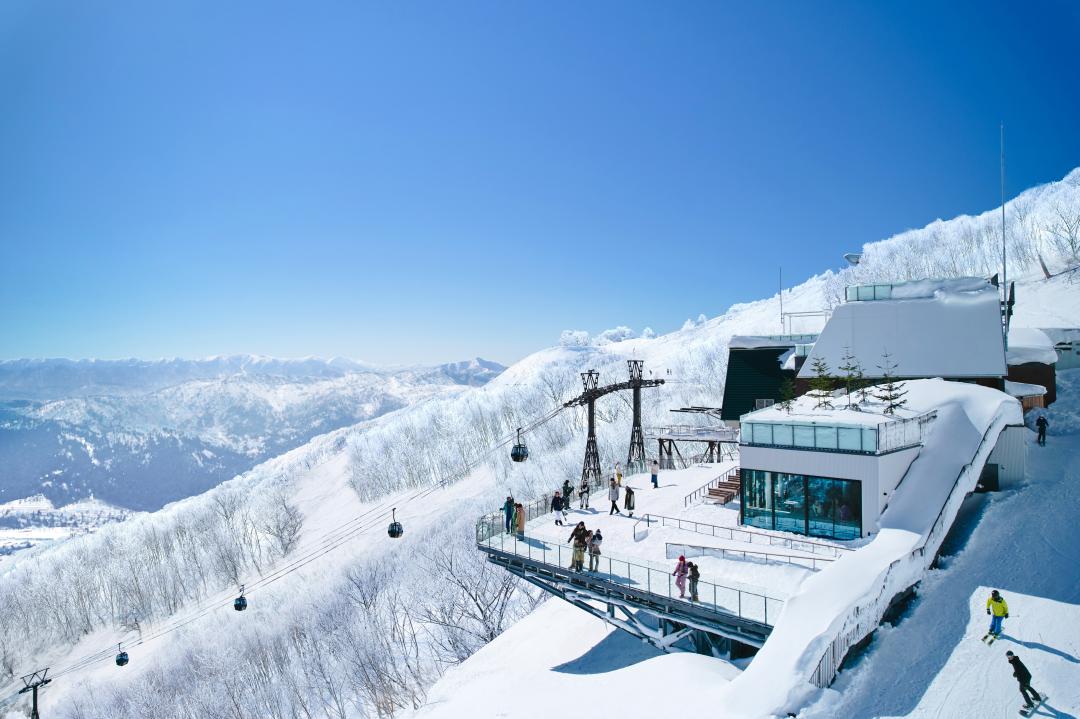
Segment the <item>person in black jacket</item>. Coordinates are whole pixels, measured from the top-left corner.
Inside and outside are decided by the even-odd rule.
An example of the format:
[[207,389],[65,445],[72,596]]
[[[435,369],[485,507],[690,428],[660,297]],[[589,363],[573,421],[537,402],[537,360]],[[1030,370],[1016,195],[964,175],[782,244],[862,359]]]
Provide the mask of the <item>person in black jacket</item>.
[[563,511],[564,507],[564,501],[559,491],[555,491],[553,498],[551,501],[551,509],[555,515],[555,525],[559,526],[563,526],[564,522],[564,515]]
[[1030,708],[1034,706],[1033,700],[1040,703],[1043,700],[1039,693],[1031,686],[1031,682],[1032,676],[1030,672],[1017,655],[1011,651],[1007,651],[1006,654],[1009,662],[1013,668],[1013,675],[1019,683],[1019,687],[1025,701],[1025,707]]
[[1046,442],[1046,433],[1048,425],[1048,422],[1044,416],[1039,416],[1035,423],[1038,432],[1037,441],[1040,446],[1045,446]]
[[515,509],[515,502],[511,496],[507,496],[503,506],[504,520],[505,533],[510,535],[513,522]]

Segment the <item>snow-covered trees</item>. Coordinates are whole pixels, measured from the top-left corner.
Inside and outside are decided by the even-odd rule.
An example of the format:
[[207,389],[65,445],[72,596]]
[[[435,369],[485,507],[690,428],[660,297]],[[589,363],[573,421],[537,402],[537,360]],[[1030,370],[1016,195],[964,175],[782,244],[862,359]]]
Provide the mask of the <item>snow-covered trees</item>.
[[835,380],[831,375],[827,362],[819,356],[812,361],[811,366],[814,375],[810,380],[811,390],[809,394],[815,401],[815,408],[832,408],[832,393],[835,386]]
[[[853,407],[852,394],[865,388],[864,372],[858,360],[852,353],[849,348],[845,346],[839,369],[841,373],[840,379],[844,386],[848,409]],[[865,391],[862,391],[862,399],[865,400]]]

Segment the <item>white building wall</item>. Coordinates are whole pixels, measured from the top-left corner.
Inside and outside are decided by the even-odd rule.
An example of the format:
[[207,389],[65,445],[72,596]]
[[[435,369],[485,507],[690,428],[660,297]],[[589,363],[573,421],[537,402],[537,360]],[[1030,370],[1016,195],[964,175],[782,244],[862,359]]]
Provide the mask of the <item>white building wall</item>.
[[1000,488],[1004,489],[1007,485],[1015,485],[1023,481],[1026,469],[1027,439],[1030,432],[1024,425],[1005,427],[999,435],[998,441],[990,455],[986,463],[999,465],[999,476]]

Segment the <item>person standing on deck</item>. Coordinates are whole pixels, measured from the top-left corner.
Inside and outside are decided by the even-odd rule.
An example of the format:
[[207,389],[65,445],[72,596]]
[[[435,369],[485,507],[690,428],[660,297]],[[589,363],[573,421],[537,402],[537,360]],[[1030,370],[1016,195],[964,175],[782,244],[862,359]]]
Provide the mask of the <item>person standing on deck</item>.
[[564,526],[564,515],[563,510],[564,504],[560,492],[556,490],[550,506],[555,515],[555,524],[558,526]]
[[615,466],[615,474],[616,484],[620,486],[622,485],[623,476],[620,463],[616,461]]
[[515,504],[512,496],[507,496],[503,508],[505,518],[504,525],[506,534],[510,534],[513,523]]
[[573,552],[570,566],[569,568],[574,571],[582,571],[584,560],[584,554],[587,547],[588,537],[588,531],[583,520],[575,527],[567,541],[572,542]]
[[598,570],[599,559],[601,554],[601,546],[603,539],[601,531],[602,530],[598,529],[593,532],[588,546],[589,556],[589,570],[594,572]]
[[987,614],[992,616],[990,627],[987,633],[996,637],[1001,635],[1002,630],[1002,623],[1004,618],[1008,618],[1009,614],[1008,606],[1006,602],[997,589],[994,589],[987,601],[986,606]]
[[688,573],[690,593],[692,602],[696,602],[699,601],[698,594],[698,584],[700,576],[699,566],[692,562],[688,562],[687,564],[689,572]]
[[520,502],[515,505],[515,519],[518,537],[520,538],[524,538],[525,527],[526,519],[524,507]]
[[611,503],[611,508],[609,512],[609,516],[613,514],[622,514],[618,507],[618,502],[620,494],[619,488],[616,484],[615,479],[611,478],[609,481],[608,496]]
[[688,568],[685,556],[681,555],[680,554],[677,565],[673,574],[676,578],[675,582],[680,592],[679,599],[685,599],[686,581],[688,574]]
[[571,508],[572,496],[573,492],[573,488],[569,480],[565,478],[562,488],[562,494],[564,501],[564,509],[568,512]]
[[635,494],[633,488],[627,485],[624,491],[625,498],[624,499],[624,509],[626,509],[629,517],[633,518],[633,512],[635,508]]
[[658,477],[660,469],[660,466],[657,460],[653,460],[651,467],[651,480],[654,488],[658,488]]
[[581,510],[585,510],[589,509],[590,486],[587,478],[583,478],[579,488],[579,507]]
[[1007,651],[1006,654],[1009,662],[1013,668],[1013,675],[1019,683],[1020,690],[1025,702],[1025,708],[1034,708],[1033,698],[1037,703],[1043,701],[1044,697],[1039,694],[1031,685],[1032,676],[1030,672],[1017,655],[1011,651]]
[[1046,442],[1046,435],[1048,424],[1048,422],[1045,416],[1039,416],[1035,422],[1038,433],[1037,441],[1040,446],[1045,446]]

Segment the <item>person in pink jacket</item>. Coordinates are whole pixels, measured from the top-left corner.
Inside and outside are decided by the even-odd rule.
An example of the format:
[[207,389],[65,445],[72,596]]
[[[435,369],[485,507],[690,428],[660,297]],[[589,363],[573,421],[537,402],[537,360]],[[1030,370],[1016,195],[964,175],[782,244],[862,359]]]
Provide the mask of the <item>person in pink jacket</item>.
[[684,556],[680,554],[677,565],[673,574],[676,577],[675,582],[680,592],[679,598],[685,598],[686,581],[688,573],[688,566]]

